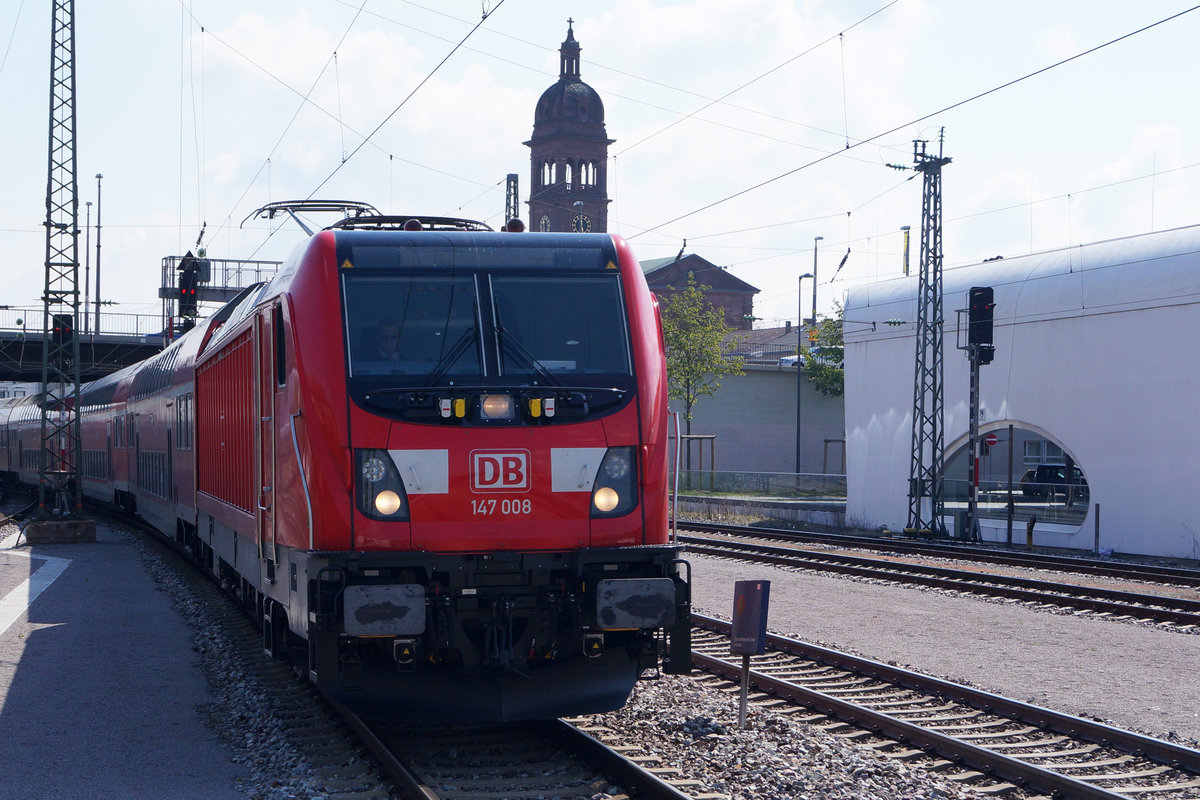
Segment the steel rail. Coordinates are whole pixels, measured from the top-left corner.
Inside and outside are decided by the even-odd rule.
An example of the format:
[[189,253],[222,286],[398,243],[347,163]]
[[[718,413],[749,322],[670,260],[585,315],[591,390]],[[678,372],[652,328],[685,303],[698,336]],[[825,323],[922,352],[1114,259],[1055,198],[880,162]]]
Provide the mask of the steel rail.
[[1200,625],[1200,601],[1078,586],[1023,578],[934,567],[880,559],[835,555],[827,553],[766,545],[734,542],[716,542],[698,537],[680,535],[679,540],[692,553],[720,556],[735,555],[740,558],[766,563],[867,577],[889,579],[941,588],[980,593],[1026,601],[1070,606],[1101,612],[1139,617],[1185,625]]
[[[1004,697],[979,689],[930,676],[895,666],[790,638],[767,634],[766,641],[774,649],[873,677],[908,688],[940,695],[986,711],[1002,714],[1026,723],[1103,745],[1114,745],[1163,763],[1200,773],[1200,751],[1164,740]],[[728,636],[731,631],[731,623],[692,612],[693,626]]]
[[[925,693],[939,696],[1046,730],[1140,755],[1164,765],[1200,773],[1200,751],[1101,723],[1039,707],[878,662],[783,637],[768,634],[767,641],[772,648]],[[984,770],[1002,779],[1043,792],[1069,798],[1118,798],[1127,796],[1029,763],[811,689],[751,669],[750,682],[760,690],[804,704],[826,714],[910,744],[926,748],[947,758]],[[741,664],[694,652],[692,661],[699,666],[734,681],[741,680]],[[693,613],[693,624],[702,629],[729,635],[731,624]]]
[[694,521],[679,521],[680,525],[691,530],[774,540],[819,542],[836,546],[865,549],[898,551],[1041,569],[1055,569],[1059,571],[1185,586],[1200,587],[1200,569],[1123,561],[1102,560],[1085,556],[1032,552],[1020,553],[1001,549],[946,542],[937,542],[907,538],[871,536],[778,528],[736,526]]
[[564,738],[566,746],[585,757],[599,762],[619,776],[621,786],[635,797],[650,800],[693,800],[690,796],[682,792],[668,782],[619,753],[585,731],[565,720],[555,720],[547,723],[553,730],[554,734]]
[[426,784],[401,761],[392,752],[369,724],[337,701],[327,696],[323,697],[362,742],[405,795],[413,800],[441,800],[441,796]]
[[[545,730],[549,739],[557,741],[577,756],[601,767],[611,778],[634,796],[648,800],[694,800],[686,794],[570,722],[562,719],[545,721],[538,726]],[[392,752],[382,736],[367,722],[334,700],[326,698],[350,729],[355,733],[405,795],[416,800],[441,800],[442,796],[425,782]]]

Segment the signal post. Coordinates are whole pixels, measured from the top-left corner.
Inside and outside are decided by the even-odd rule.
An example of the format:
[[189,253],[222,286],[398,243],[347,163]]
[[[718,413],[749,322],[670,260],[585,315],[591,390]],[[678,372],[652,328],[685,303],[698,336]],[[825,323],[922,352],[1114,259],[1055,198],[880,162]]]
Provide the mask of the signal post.
[[992,287],[971,287],[968,294],[968,326],[967,345],[958,349],[965,349],[970,366],[968,465],[968,526],[964,537],[974,541],[980,538],[978,517],[979,417],[979,370],[981,365],[991,363],[994,357],[993,328],[994,293]]

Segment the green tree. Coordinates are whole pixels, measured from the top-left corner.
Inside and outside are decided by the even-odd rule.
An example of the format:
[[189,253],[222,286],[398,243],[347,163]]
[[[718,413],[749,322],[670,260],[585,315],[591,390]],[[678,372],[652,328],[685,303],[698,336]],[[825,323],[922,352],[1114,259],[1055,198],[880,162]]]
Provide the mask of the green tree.
[[661,309],[666,354],[669,396],[682,402],[686,431],[690,435],[694,406],[702,396],[714,396],[723,376],[743,374],[741,358],[727,355],[738,346],[728,335],[732,329],[726,324],[721,310],[712,306],[705,298],[703,290],[710,288],[698,284],[690,272],[686,288],[664,299]]
[[804,364],[808,379],[815,389],[828,396],[841,396],[844,391],[844,368],[843,309],[838,305],[833,316],[820,319],[816,328],[816,339],[812,346],[804,353]]

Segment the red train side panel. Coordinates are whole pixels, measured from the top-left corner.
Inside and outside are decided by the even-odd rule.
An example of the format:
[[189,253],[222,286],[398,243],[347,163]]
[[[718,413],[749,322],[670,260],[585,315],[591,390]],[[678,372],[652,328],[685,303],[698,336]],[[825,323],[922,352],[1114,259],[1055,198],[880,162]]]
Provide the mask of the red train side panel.
[[253,514],[255,509],[255,439],[257,428],[255,421],[254,354],[255,345],[249,329],[221,348],[216,356],[205,361],[196,371],[197,428],[197,493],[246,514]]

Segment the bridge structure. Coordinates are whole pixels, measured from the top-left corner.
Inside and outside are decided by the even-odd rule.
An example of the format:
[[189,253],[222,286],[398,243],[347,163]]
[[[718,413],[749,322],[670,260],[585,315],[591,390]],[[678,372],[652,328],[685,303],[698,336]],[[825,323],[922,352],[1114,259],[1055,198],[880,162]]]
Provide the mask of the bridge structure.
[[[159,295],[163,310],[157,314],[133,314],[104,311],[94,307],[80,312],[88,318],[75,320],[74,331],[79,347],[79,381],[88,382],[150,357],[168,345],[185,330],[188,320],[178,314],[178,273],[185,256],[170,256],[162,259]],[[39,383],[42,378],[43,339],[41,306],[0,307],[0,381]],[[270,279],[278,269],[280,262],[225,259],[202,259],[203,265],[196,288],[196,298],[201,308],[213,309],[235,297],[251,285]]]

